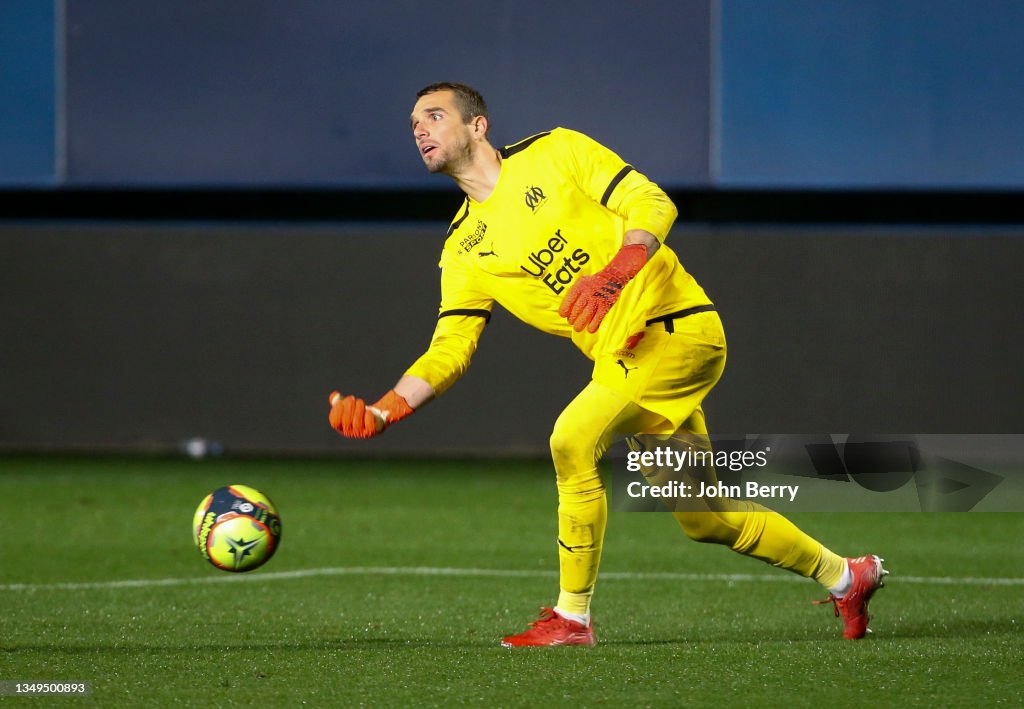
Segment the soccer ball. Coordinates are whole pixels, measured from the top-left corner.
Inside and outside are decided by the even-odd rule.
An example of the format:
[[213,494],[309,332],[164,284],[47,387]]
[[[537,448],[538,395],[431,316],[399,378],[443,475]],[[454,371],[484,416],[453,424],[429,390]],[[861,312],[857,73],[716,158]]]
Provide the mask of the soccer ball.
[[206,496],[196,509],[193,520],[193,536],[196,546],[203,557],[217,568],[233,572],[243,572],[255,569],[269,561],[276,551],[281,537],[281,522],[276,507],[263,493],[251,487],[243,485],[230,485],[218,489]]

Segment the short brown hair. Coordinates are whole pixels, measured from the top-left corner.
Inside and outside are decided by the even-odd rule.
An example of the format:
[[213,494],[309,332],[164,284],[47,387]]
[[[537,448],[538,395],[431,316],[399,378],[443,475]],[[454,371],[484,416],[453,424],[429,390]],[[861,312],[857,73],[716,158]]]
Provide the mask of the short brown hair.
[[489,120],[488,108],[484,99],[480,92],[468,85],[457,82],[439,82],[428,85],[416,93],[416,97],[420,98],[429,94],[441,91],[452,91],[464,123],[469,123],[469,121],[478,116],[483,116]]

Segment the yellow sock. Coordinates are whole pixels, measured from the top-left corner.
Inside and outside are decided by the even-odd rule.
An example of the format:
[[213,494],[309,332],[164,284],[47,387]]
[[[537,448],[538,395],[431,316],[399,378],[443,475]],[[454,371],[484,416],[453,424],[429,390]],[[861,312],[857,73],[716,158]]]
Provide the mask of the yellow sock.
[[594,592],[607,520],[607,504],[605,492],[596,467],[590,475],[579,477],[570,484],[559,482],[558,533],[558,549],[560,568],[560,592],[558,608],[579,615],[589,614],[590,600]]
[[822,545],[822,558],[817,568],[812,577],[819,583],[827,589],[832,589],[840,582],[847,567],[845,558],[836,554]]
[[561,589],[556,606],[559,610],[568,612],[578,616],[588,617],[590,612],[590,604],[593,594],[593,586],[588,591],[580,593],[575,593]]
[[845,560],[802,531],[782,515],[755,503],[721,499],[717,504],[728,505],[731,509],[711,512],[678,513],[674,515],[688,535],[699,541],[726,544],[739,553],[759,559],[774,566],[786,569],[817,581],[827,588],[835,586],[840,580],[845,569]]

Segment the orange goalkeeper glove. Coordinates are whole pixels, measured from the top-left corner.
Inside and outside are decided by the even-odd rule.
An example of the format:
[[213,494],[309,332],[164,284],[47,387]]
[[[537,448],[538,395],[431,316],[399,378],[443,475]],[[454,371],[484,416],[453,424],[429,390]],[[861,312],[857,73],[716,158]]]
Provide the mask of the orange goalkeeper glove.
[[633,244],[622,247],[610,263],[601,271],[593,275],[580,277],[573,285],[565,297],[559,311],[559,316],[566,317],[577,333],[586,328],[591,333],[596,332],[603,319],[620,296],[623,288],[637,274],[647,261],[647,247],[642,244]]
[[414,412],[405,399],[392,389],[371,406],[367,406],[364,400],[350,395],[343,397],[336,391],[332,392],[329,398],[331,406],[329,420],[332,427],[345,437],[354,438],[369,438],[377,435],[392,424],[408,416]]

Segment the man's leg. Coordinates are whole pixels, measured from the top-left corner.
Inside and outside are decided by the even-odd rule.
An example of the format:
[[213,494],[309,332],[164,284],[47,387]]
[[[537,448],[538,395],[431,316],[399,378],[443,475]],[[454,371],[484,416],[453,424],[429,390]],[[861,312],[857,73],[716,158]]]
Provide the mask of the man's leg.
[[[845,622],[844,635],[849,638],[863,637],[868,623],[867,603],[886,575],[878,557],[867,556],[856,559],[843,559],[800,530],[783,516],[756,503],[719,498],[683,498],[675,510],[677,520],[689,537],[702,541],[723,544],[738,552],[816,580],[827,588]],[[694,443],[693,448],[710,447],[701,403],[720,378],[726,360],[726,345],[720,319],[712,311],[675,320],[670,331],[650,327],[632,352],[631,364],[639,368],[626,378],[617,378],[614,356],[596,361],[595,378],[622,389],[630,385],[637,386],[630,398],[663,415],[664,420],[635,430],[648,433],[669,434],[683,445]],[[691,470],[689,484],[717,482],[713,465],[706,468]],[[659,445],[659,436],[648,442]],[[635,375],[648,373],[643,380]]]
[[[868,616],[867,603],[888,572],[883,569],[879,558],[872,556],[850,559],[841,557],[804,532],[779,513],[756,503],[719,496],[682,498],[673,501],[673,514],[688,537],[700,542],[723,544],[740,553],[815,580],[828,590],[838,615],[842,614],[845,626],[844,636],[849,639],[860,639],[867,631]],[[636,436],[646,446],[673,444],[683,450],[711,450],[703,412],[699,406],[675,435],[668,438]],[[717,478],[713,465],[690,467],[680,480],[695,489],[716,484]],[[647,476],[650,484],[659,484],[665,476],[655,473]]]
[[595,641],[590,624],[590,603],[596,583],[607,519],[607,503],[605,487],[597,463],[617,436],[643,429],[647,421],[661,418],[643,409],[623,395],[592,381],[566,408],[556,421],[550,442],[558,492],[558,549],[560,568],[560,592],[557,605],[523,634],[505,637],[505,646],[575,644],[593,645]]
[[[846,570],[845,560],[805,533],[780,514],[757,503],[720,496],[679,498],[673,514],[687,536],[699,542],[723,544],[740,553],[815,580],[831,590],[839,584]],[[711,450],[703,409],[698,407],[686,421],[677,433],[667,440],[650,440],[651,444],[663,446],[673,444],[683,450]],[[683,472],[683,481],[694,489],[718,484],[714,465],[692,467]]]
[[580,616],[587,616],[597,576],[607,518],[607,501],[605,487],[598,468],[598,462],[616,437],[626,432],[642,430],[644,420],[655,417],[622,395],[592,381],[570,404],[556,421],[550,443],[558,491],[558,549],[560,565],[560,594],[557,609]]

